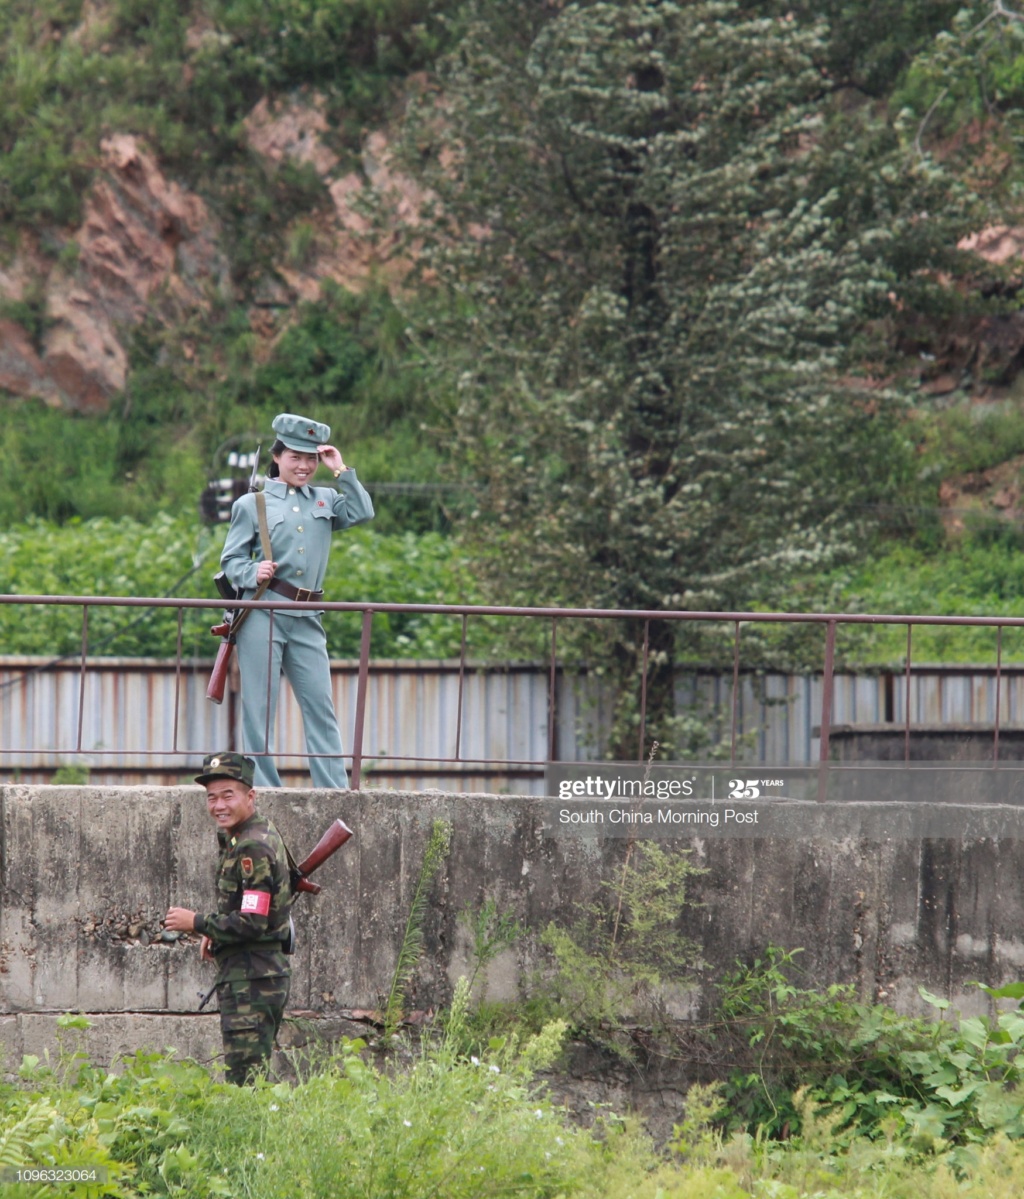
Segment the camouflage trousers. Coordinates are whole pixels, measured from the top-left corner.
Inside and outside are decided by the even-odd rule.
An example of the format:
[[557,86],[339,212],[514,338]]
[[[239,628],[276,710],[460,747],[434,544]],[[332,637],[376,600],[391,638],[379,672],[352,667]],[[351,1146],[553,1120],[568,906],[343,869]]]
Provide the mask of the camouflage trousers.
[[226,1081],[242,1086],[253,1072],[265,1074],[290,990],[290,979],[287,975],[252,979],[242,979],[223,982],[216,986],[224,1051]]

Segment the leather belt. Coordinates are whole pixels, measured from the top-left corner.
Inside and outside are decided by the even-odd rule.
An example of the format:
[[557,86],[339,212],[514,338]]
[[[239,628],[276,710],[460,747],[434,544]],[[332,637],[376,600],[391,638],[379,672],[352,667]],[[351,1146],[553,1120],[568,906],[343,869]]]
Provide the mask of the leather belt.
[[274,590],[292,601],[303,602],[316,602],[323,599],[324,594],[323,590],[313,590],[295,587],[285,581],[272,578],[269,584],[270,589]]

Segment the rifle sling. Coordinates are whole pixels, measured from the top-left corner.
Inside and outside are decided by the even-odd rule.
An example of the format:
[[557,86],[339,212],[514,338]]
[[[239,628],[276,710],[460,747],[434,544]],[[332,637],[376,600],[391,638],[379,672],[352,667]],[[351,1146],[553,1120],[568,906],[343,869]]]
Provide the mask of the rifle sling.
[[[257,491],[255,497],[262,555],[264,560],[272,561],[272,550],[266,512],[266,499],[263,491]],[[251,609],[244,609],[236,612],[231,625],[230,637],[235,638]],[[258,585],[252,598],[256,600],[261,599],[271,584],[272,578],[268,579]]]
[[264,491],[258,491],[256,495],[256,505],[262,554],[265,560],[272,560],[272,550],[266,512],[266,500]]

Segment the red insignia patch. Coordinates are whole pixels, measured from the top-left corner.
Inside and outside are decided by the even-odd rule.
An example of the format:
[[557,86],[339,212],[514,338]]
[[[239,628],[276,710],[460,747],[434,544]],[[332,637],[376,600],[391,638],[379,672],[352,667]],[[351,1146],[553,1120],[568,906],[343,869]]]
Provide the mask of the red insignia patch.
[[244,875],[250,875],[254,872],[253,860],[249,857],[243,857],[241,860],[241,868]]
[[271,902],[270,892],[254,891],[243,891],[241,902],[240,911],[245,912],[250,912],[265,916],[269,914]]
[[318,507],[322,507],[326,506],[325,501],[318,501],[317,504]]

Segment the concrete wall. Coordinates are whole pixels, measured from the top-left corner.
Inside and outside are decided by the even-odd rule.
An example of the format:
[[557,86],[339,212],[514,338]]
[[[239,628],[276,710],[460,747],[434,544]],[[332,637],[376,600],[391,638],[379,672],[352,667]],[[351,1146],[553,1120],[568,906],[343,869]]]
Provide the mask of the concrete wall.
[[[56,1014],[74,1009],[96,1014],[91,1046],[100,1056],[142,1045],[171,1046],[204,1059],[217,1049],[216,1017],[196,1016],[197,996],[210,986],[210,969],[199,962],[195,945],[161,940],[160,921],[170,902],[206,909],[211,903],[217,846],[199,787],[116,789],[0,786],[0,1036],[11,1058],[51,1043]],[[807,985],[852,982],[865,999],[883,998],[904,1011],[922,1010],[917,984],[951,997],[966,1011],[985,1007],[971,979],[996,985],[1019,978],[1024,961],[1024,809],[1000,809],[997,836],[984,836],[986,813],[977,809],[971,836],[933,839],[830,833],[828,805],[797,811],[806,835],[768,838],[683,837],[670,843],[688,849],[707,872],[694,886],[695,905],[683,917],[684,930],[701,943],[708,965],[695,990],[680,1001],[679,1013],[706,1011],[723,970],[770,942],[804,949]],[[329,1021],[378,1004],[387,992],[427,838],[436,818],[451,824],[451,852],[431,892],[425,952],[411,1001],[418,1009],[447,1003],[454,980],[470,968],[470,941],[458,914],[490,897],[538,932],[550,919],[572,920],[574,903],[596,895],[627,849],[623,838],[599,838],[545,828],[550,807],[533,798],[385,792],[343,793],[286,791],[264,794],[259,807],[274,819],[297,856],[305,854],[331,819],[341,814],[357,834],[319,873],[323,895],[298,899],[299,940],[291,1006]],[[493,963],[487,981],[490,998],[514,997],[537,949],[525,943]]]
[[897,724],[864,723],[859,725],[843,724],[830,726],[830,759],[843,762],[875,761],[900,762],[905,760],[917,762],[955,761],[970,762],[990,762],[996,760],[996,748],[1000,762],[1024,762],[1024,727],[1002,727],[997,730],[994,724],[933,723],[912,725],[908,737],[906,728]]

